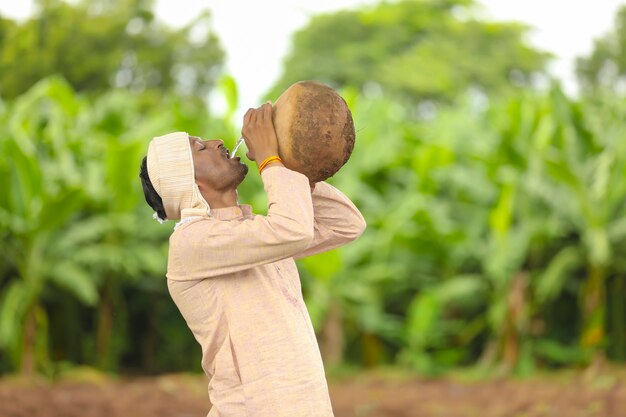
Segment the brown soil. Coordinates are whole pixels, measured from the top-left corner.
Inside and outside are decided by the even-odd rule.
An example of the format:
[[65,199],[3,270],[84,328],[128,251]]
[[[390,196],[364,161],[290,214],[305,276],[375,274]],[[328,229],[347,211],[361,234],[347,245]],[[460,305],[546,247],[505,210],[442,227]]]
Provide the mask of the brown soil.
[[[572,373],[537,377],[521,380],[506,379],[475,382],[463,382],[458,378],[424,379],[365,373],[354,376],[330,379],[329,384],[331,397],[336,417],[546,417],[626,417],[626,371],[622,371],[590,377]],[[205,417],[209,408],[205,379],[201,376],[167,375],[156,377],[126,378],[114,379],[99,377],[65,379],[54,383],[26,381],[14,378],[0,379],[0,416],[7,417]]]

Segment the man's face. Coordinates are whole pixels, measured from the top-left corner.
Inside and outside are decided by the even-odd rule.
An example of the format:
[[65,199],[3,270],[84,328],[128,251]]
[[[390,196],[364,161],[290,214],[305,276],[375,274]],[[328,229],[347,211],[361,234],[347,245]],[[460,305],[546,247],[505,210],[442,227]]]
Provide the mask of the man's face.
[[222,140],[203,140],[194,136],[190,136],[189,139],[192,153],[196,183],[200,186],[204,186],[217,191],[224,191],[230,189],[236,189],[239,184],[243,181],[248,171],[248,166],[240,161],[239,156],[232,159],[227,158],[227,151]]

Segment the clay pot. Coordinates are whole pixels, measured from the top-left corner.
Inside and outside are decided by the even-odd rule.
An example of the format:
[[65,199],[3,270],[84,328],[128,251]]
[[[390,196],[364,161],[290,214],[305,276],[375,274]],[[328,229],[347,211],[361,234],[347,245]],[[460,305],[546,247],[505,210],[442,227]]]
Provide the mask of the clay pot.
[[299,81],[285,90],[274,104],[273,119],[279,146],[279,154],[284,164],[288,168],[306,175],[311,182],[322,181],[334,175],[348,160],[353,150],[355,139],[355,132],[351,113],[344,99],[329,86],[315,81]]

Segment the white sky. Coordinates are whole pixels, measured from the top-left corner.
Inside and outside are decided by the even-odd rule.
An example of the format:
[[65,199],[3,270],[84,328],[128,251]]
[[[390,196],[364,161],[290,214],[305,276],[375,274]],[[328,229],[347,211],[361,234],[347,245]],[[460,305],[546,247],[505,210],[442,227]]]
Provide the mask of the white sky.
[[[282,61],[289,48],[292,33],[306,24],[310,15],[322,12],[354,7],[363,4],[373,4],[375,0],[269,0],[259,1],[227,0],[156,0],[156,12],[159,18],[174,26],[188,23],[202,8],[211,10],[215,29],[227,54],[227,71],[234,76],[239,86],[240,100],[239,114],[243,114],[248,107],[259,105],[260,97],[280,75]],[[611,29],[617,9],[625,0],[478,0],[484,7],[482,15],[489,19],[521,21],[534,27],[529,40],[532,44],[557,55],[550,72],[563,81],[567,91],[575,93],[574,58],[591,52],[593,39]],[[33,7],[32,0],[0,0],[0,13],[16,18],[26,18],[31,12]]]

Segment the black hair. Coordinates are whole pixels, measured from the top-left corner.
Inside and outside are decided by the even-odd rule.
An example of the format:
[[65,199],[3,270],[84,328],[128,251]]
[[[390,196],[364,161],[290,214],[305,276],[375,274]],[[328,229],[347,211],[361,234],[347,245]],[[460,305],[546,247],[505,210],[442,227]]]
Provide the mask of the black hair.
[[150,180],[147,169],[147,157],[143,157],[141,164],[139,176],[141,180],[145,199],[147,203],[157,214],[161,219],[166,219],[166,215],[162,200],[162,199],[156,191],[153,186]]

